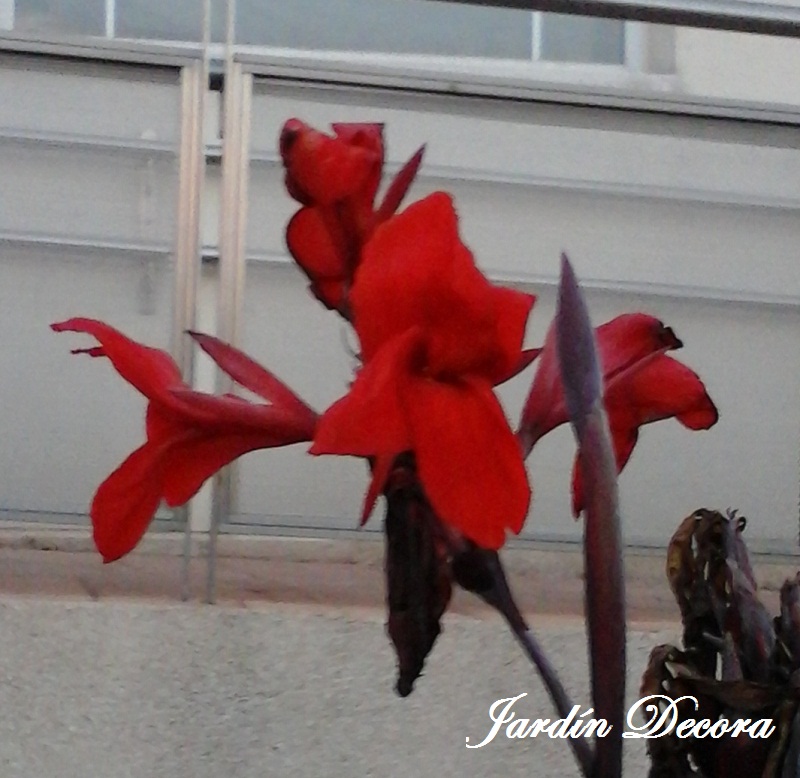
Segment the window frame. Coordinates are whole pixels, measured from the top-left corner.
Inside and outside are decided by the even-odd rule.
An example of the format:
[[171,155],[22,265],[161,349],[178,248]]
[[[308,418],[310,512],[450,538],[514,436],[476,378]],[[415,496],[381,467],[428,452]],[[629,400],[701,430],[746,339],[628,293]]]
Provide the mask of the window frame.
[[[550,61],[540,57],[543,12],[531,11],[532,56],[530,60],[402,53],[301,49],[286,47],[234,44],[234,50],[249,55],[261,55],[302,62],[315,61],[343,66],[390,68],[408,73],[412,77],[423,72],[438,72],[445,76],[451,75],[459,81],[486,78],[528,83],[543,82],[580,86],[644,89],[668,91],[676,86],[673,58],[672,67],[657,73],[650,72],[650,36],[646,24],[624,21],[624,60],[620,64]],[[125,41],[135,40],[117,35],[117,0],[105,0],[104,34],[106,39]],[[0,30],[4,22],[13,26],[15,19],[15,0],[0,0]],[[213,63],[226,61],[228,53],[228,43],[208,43],[208,58]],[[167,41],[158,39],[157,43],[180,47],[197,45],[197,41]],[[157,40],[142,38],[143,43]],[[669,45],[674,50],[674,39]],[[206,40],[211,39],[206,30]]]

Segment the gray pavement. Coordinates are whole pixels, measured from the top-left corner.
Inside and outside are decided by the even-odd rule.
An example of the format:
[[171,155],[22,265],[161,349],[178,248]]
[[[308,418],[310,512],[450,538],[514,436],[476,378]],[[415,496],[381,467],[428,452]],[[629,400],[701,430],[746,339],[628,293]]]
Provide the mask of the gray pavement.
[[[451,614],[415,693],[403,700],[393,693],[395,660],[383,628],[384,615],[378,608],[320,604],[249,602],[213,606],[113,597],[98,600],[7,594],[0,596],[0,777],[5,778],[228,778],[334,778],[359,776],[461,778],[476,776],[578,776],[567,742],[547,739],[510,740],[500,736],[482,749],[466,750],[465,737],[480,743],[489,728],[488,707],[495,699],[529,693],[516,707],[521,717],[552,717],[551,706],[525,657],[498,619],[485,615]],[[583,624],[578,617],[533,619],[538,633],[579,704],[589,705]],[[630,633],[629,698],[636,699],[640,674],[652,645],[677,639],[676,624],[636,625]],[[625,776],[647,775],[642,741],[627,741]]]

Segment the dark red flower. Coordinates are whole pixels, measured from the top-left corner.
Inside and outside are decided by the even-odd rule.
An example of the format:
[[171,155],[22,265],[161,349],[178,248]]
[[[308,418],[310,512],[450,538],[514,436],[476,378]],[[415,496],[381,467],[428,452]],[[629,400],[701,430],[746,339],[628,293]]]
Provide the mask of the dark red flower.
[[[679,348],[683,345],[672,330],[655,317],[641,313],[622,315],[596,328],[596,341],[605,386],[616,377],[633,368],[643,359],[655,353]],[[556,352],[555,329],[551,326],[546,337],[544,346],[539,357],[537,371],[522,412],[518,434],[522,442],[525,455],[529,454],[535,443],[547,433],[569,420]]]
[[[638,439],[640,426],[674,417],[686,428],[693,430],[706,430],[718,421],[718,412],[698,375],[683,364],[663,353],[656,353],[650,358],[644,358],[638,366],[606,384],[604,398],[618,471],[620,473],[627,463]],[[576,461],[573,471],[572,506],[574,515],[578,516],[583,508],[583,489],[581,473]]]
[[128,554],[139,542],[162,500],[172,507],[185,503],[198,491],[204,481],[224,466],[249,451],[311,440],[318,416],[275,377],[240,351],[210,336],[191,333],[200,346],[238,383],[267,400],[270,404],[252,403],[234,395],[214,396],[192,390],[182,380],[178,366],[166,352],[137,343],[103,322],[77,317],[51,326],[56,331],[84,332],[96,338],[101,345],[72,351],[96,357],[107,356],[119,374],[148,399],[146,418],[146,442],[131,455],[98,487],[90,510],[96,547],[107,563]]
[[491,284],[476,267],[472,255],[459,239],[457,217],[448,194],[434,193],[380,227],[366,246],[351,295],[354,324],[360,340],[364,364],[348,394],[333,405],[320,419],[311,454],[347,454],[377,458],[367,503],[381,491],[393,457],[412,450],[426,495],[440,518],[483,547],[497,548],[504,543],[506,528],[518,534],[526,517],[530,492],[519,445],[494,394],[493,385],[515,371],[525,359],[521,348],[527,318],[534,301],[533,296]]
[[403,167],[388,188],[381,204],[376,207],[375,200],[381,180],[384,159],[383,126],[379,124],[333,124],[333,137],[320,132],[297,119],[291,119],[284,125],[280,139],[281,154],[286,171],[285,182],[289,194],[304,206],[289,222],[286,235],[289,251],[310,280],[312,293],[326,306],[348,316],[346,297],[359,261],[362,248],[376,227],[395,213],[414,178],[422,159],[422,148]]
[[[681,348],[682,344],[671,329],[654,317],[640,313],[619,316],[596,329],[596,342],[603,374],[604,400],[616,455],[618,471],[622,470],[629,459],[638,437],[638,429],[645,424],[673,417],[691,429],[707,429],[717,422],[717,411],[699,377],[687,367],[668,356],[667,351]],[[557,359],[554,330],[550,328],[541,353],[537,372],[523,410],[518,434],[526,456],[541,437],[569,420]],[[584,506],[580,474],[576,466],[573,479],[573,511],[577,516]]]

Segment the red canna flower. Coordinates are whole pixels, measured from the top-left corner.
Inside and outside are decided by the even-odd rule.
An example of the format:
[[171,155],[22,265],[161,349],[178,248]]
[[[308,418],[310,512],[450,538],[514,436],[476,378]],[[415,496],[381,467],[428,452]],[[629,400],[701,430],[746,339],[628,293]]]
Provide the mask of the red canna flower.
[[425,493],[439,517],[481,546],[496,549],[504,543],[506,529],[519,533],[526,515],[531,494],[519,446],[492,389],[531,357],[521,350],[527,318],[535,299],[531,295],[492,285],[476,268],[472,255],[459,239],[457,217],[450,196],[436,192],[379,227],[365,248],[351,295],[354,324],[360,340],[364,364],[347,395],[335,403],[320,419],[311,454],[347,454],[376,458],[368,503],[381,491],[392,461],[399,453],[412,450]]
[[[596,328],[596,342],[605,385],[655,353],[679,348],[683,345],[671,329],[654,317],[643,313],[622,315]],[[557,358],[555,328],[551,325],[540,354],[537,371],[523,409],[518,434],[522,442],[525,456],[529,454],[536,442],[547,433],[569,420]]]
[[[678,349],[683,345],[671,329],[654,317],[640,313],[619,316],[596,329],[596,341],[603,372],[604,398],[619,472],[625,467],[637,440],[639,427],[652,422],[674,417],[690,429],[707,429],[717,422],[718,414],[700,378],[688,368],[667,355],[666,351]],[[539,360],[539,366],[523,410],[518,435],[526,456],[539,439],[569,419],[556,354],[555,333],[552,327],[547,336]],[[575,466],[573,480],[573,512],[577,516],[583,508],[583,492],[579,469]]]
[[162,500],[172,507],[186,503],[210,476],[238,457],[250,451],[312,440],[317,415],[273,375],[238,350],[208,335],[189,333],[217,364],[238,383],[267,400],[269,404],[252,403],[234,395],[214,396],[192,390],[182,380],[178,366],[166,352],[137,343],[103,322],[82,317],[50,325],[57,332],[69,331],[87,333],[96,338],[101,345],[72,351],[96,357],[108,357],[119,374],[148,399],[146,418],[146,442],[132,454],[98,487],[90,509],[95,543],[106,563],[128,554],[141,539]]
[[[656,353],[650,358],[646,358],[636,367],[607,383],[604,398],[618,471],[622,470],[629,460],[639,436],[639,428],[643,425],[675,417],[685,427],[692,430],[706,430],[718,421],[718,410],[708,395],[702,380],[691,369],[664,353]],[[578,516],[583,508],[583,490],[581,472],[576,462],[573,472],[572,503],[573,515]]]
[[360,259],[362,248],[376,227],[395,213],[413,180],[421,163],[424,147],[417,151],[400,171],[388,188],[380,206],[375,207],[375,199],[380,184],[384,159],[383,124],[333,124],[333,137],[320,132],[297,119],[291,119],[284,125],[280,139],[281,154],[286,171],[285,182],[289,194],[304,206],[289,222],[286,235],[289,251],[310,280],[312,293],[324,304],[348,317],[347,294]]

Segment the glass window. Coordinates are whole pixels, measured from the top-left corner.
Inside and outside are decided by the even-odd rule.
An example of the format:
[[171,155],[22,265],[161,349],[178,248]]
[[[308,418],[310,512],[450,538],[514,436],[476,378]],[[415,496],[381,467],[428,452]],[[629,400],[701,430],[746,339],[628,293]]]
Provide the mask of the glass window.
[[547,13],[537,15],[535,26],[539,39],[538,58],[545,61],[562,62],[574,62],[608,64],[625,64],[625,26],[623,21]]
[[[238,0],[236,4],[236,42],[241,45],[313,51],[367,52],[406,55],[431,55],[529,61],[625,64],[625,25],[621,21],[542,13],[521,10],[421,0]],[[112,35],[125,39],[196,42],[202,41],[204,0],[62,0],[16,0],[15,30],[38,34]],[[211,41],[225,41],[227,0],[211,0]]]
[[366,51],[417,54],[527,59],[532,57],[531,12],[419,0],[328,0],[237,0],[237,43],[315,50]]
[[105,34],[105,0],[16,0],[14,12],[14,29],[18,32],[47,36],[54,35],[86,35],[99,36]]
[[[204,0],[120,0],[115,0],[115,35],[122,38],[190,42],[201,42],[203,35]],[[211,41],[216,42],[225,41],[227,4],[225,0],[211,0],[210,6],[211,16]]]
[[203,4],[201,0],[171,0],[167,2],[160,0],[116,0],[115,17],[115,36],[124,38],[187,41],[196,42],[202,40],[203,24]]

